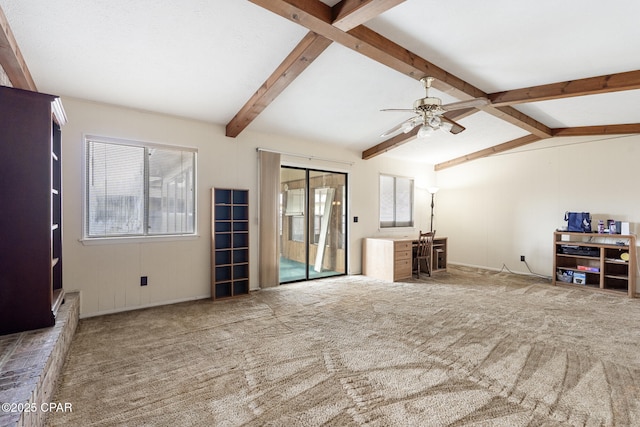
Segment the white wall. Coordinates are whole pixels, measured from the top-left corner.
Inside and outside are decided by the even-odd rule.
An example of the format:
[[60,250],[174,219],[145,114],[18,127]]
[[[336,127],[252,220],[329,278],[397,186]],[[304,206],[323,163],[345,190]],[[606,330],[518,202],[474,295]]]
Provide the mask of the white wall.
[[[258,278],[257,147],[350,162],[351,165],[283,155],[283,164],[311,167],[348,173],[349,195],[349,235],[348,273],[361,273],[361,243],[363,237],[393,234],[378,229],[378,179],[380,172],[416,178],[415,212],[416,226],[392,233],[399,236],[413,236],[430,226],[430,196],[425,188],[436,185],[441,188],[436,197],[434,228],[439,236],[449,236],[449,262],[498,269],[505,265],[513,271],[527,272],[526,266],[519,261],[524,254],[533,272],[550,276],[552,272],[552,231],[564,224],[564,211],[589,211],[595,220],[612,218],[632,222],[632,232],[640,222],[640,207],[635,186],[640,177],[638,165],[640,136],[613,136],[589,143],[587,138],[565,138],[548,140],[437,172],[430,166],[378,157],[367,161],[360,160],[360,153],[329,145],[245,131],[236,139],[225,137],[223,126],[72,99],[63,99],[69,122],[63,129],[64,213],[64,289],[81,291],[81,316],[87,316],[210,296],[210,187],[247,188],[251,193],[250,285],[253,290],[259,288]],[[198,148],[198,239],[181,241],[85,245],[80,242],[82,231],[82,138],[85,133],[152,142],[194,147]],[[149,277],[149,286],[140,288],[138,281],[143,274]]]
[[438,233],[449,237],[449,262],[499,269],[505,264],[512,271],[527,272],[526,266],[520,262],[520,255],[524,255],[533,272],[551,276],[553,267],[553,230],[566,224],[563,220],[565,211],[591,212],[593,219],[593,228],[597,230],[597,220],[610,218],[631,222],[631,232],[635,231],[635,225],[640,223],[640,202],[636,185],[640,178],[640,135],[600,137],[590,143],[588,138],[555,138],[437,172],[437,184],[441,189],[436,198],[436,222]]
[[[416,181],[416,228],[397,230],[398,235],[416,235],[419,229],[428,229],[430,217],[426,188],[436,183],[432,165],[423,165],[380,158],[361,160],[359,151],[351,151],[333,146],[257,133],[246,130],[236,139],[224,137],[224,127],[211,124],[73,99],[65,98],[63,103],[70,122],[62,129],[63,181],[63,256],[64,286],[67,291],[77,290],[81,292],[81,313],[82,317],[210,296],[210,187],[250,189],[250,236],[250,287],[258,289],[258,242],[257,147],[291,153],[308,154],[316,157],[351,161],[353,165],[283,156],[283,163],[347,172],[349,188],[349,274],[361,273],[361,238],[385,233],[378,232],[378,178],[380,173],[414,177]],[[82,204],[83,134],[89,134],[198,148],[198,238],[194,240],[86,245],[80,242],[82,234]],[[149,284],[145,287],[139,286],[140,276],[148,276]],[[359,217],[359,223],[352,223],[354,215]]]

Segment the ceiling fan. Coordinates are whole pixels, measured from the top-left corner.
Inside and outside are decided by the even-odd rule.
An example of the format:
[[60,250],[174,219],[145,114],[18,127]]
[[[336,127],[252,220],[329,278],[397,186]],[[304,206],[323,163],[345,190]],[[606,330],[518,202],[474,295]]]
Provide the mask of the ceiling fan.
[[405,133],[409,132],[417,126],[421,126],[416,137],[421,138],[430,136],[434,131],[439,130],[448,131],[454,134],[457,134],[465,130],[463,126],[443,115],[447,112],[469,108],[476,108],[489,104],[488,98],[479,98],[442,105],[441,99],[434,97],[429,97],[429,90],[435,77],[423,77],[420,81],[425,88],[426,96],[415,101],[412,109],[384,109],[380,111],[412,112],[417,115],[406,120],[394,127],[383,133],[380,137],[387,137],[401,130]]

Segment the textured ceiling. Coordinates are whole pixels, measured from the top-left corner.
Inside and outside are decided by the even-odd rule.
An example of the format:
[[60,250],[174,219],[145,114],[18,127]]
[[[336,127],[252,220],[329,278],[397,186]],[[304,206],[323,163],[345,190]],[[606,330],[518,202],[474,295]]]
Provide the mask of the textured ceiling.
[[[306,34],[308,30],[245,0],[91,0],[0,0],[0,7],[4,11],[37,86],[40,91],[186,117],[226,125]],[[368,27],[487,93],[609,74],[640,70],[640,1],[618,0],[605,4],[591,0],[540,0],[535,3],[509,0],[459,0],[448,2],[429,0],[408,0],[366,23]],[[247,127],[251,130],[297,137],[344,146],[358,153],[383,141],[378,135],[411,115],[378,111],[383,108],[409,108],[414,100],[425,95],[419,82],[334,42]],[[514,107],[551,128],[609,124],[640,123],[640,90],[522,104]],[[383,155],[434,164],[527,135],[526,131],[482,112],[459,120],[468,130],[458,135],[440,133],[428,139],[409,142]],[[445,103],[457,100],[448,95],[432,90]],[[330,7],[338,2],[325,1]]]

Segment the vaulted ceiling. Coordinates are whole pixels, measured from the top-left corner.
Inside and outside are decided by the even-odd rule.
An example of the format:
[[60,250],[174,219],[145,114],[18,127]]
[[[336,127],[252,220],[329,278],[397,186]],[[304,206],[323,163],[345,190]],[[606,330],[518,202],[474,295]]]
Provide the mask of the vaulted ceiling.
[[[438,2],[434,0],[249,0],[160,0],[94,0],[86,3],[73,0],[0,0],[5,17],[0,16],[0,60],[15,86],[223,124],[232,144],[240,134],[251,130],[339,145],[358,152],[365,160],[379,155],[434,164],[440,169],[551,137],[588,136],[601,140],[606,135],[640,133],[640,1],[621,0],[605,5],[593,0],[519,2],[504,0]],[[486,96],[491,103],[480,108],[448,112],[447,116],[467,128],[458,136],[440,131],[426,139],[415,139],[416,130],[384,139],[378,136],[412,114],[379,111],[384,108],[410,108],[414,100],[425,96],[419,80],[425,76],[435,77],[431,94],[446,103]]]

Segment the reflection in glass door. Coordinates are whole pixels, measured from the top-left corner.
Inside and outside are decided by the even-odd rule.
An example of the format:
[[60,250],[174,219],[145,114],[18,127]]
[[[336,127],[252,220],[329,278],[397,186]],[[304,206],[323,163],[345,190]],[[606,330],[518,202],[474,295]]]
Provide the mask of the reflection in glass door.
[[306,194],[306,170],[286,167],[281,167],[280,219],[281,240],[280,245],[281,250],[280,259],[280,283],[304,280],[307,278],[307,260],[306,249],[307,245],[306,232],[306,213],[307,209]]
[[346,215],[347,209],[346,174],[333,172],[287,167],[282,166],[281,174],[280,220],[281,226],[280,283],[284,283],[345,274],[346,270]]

